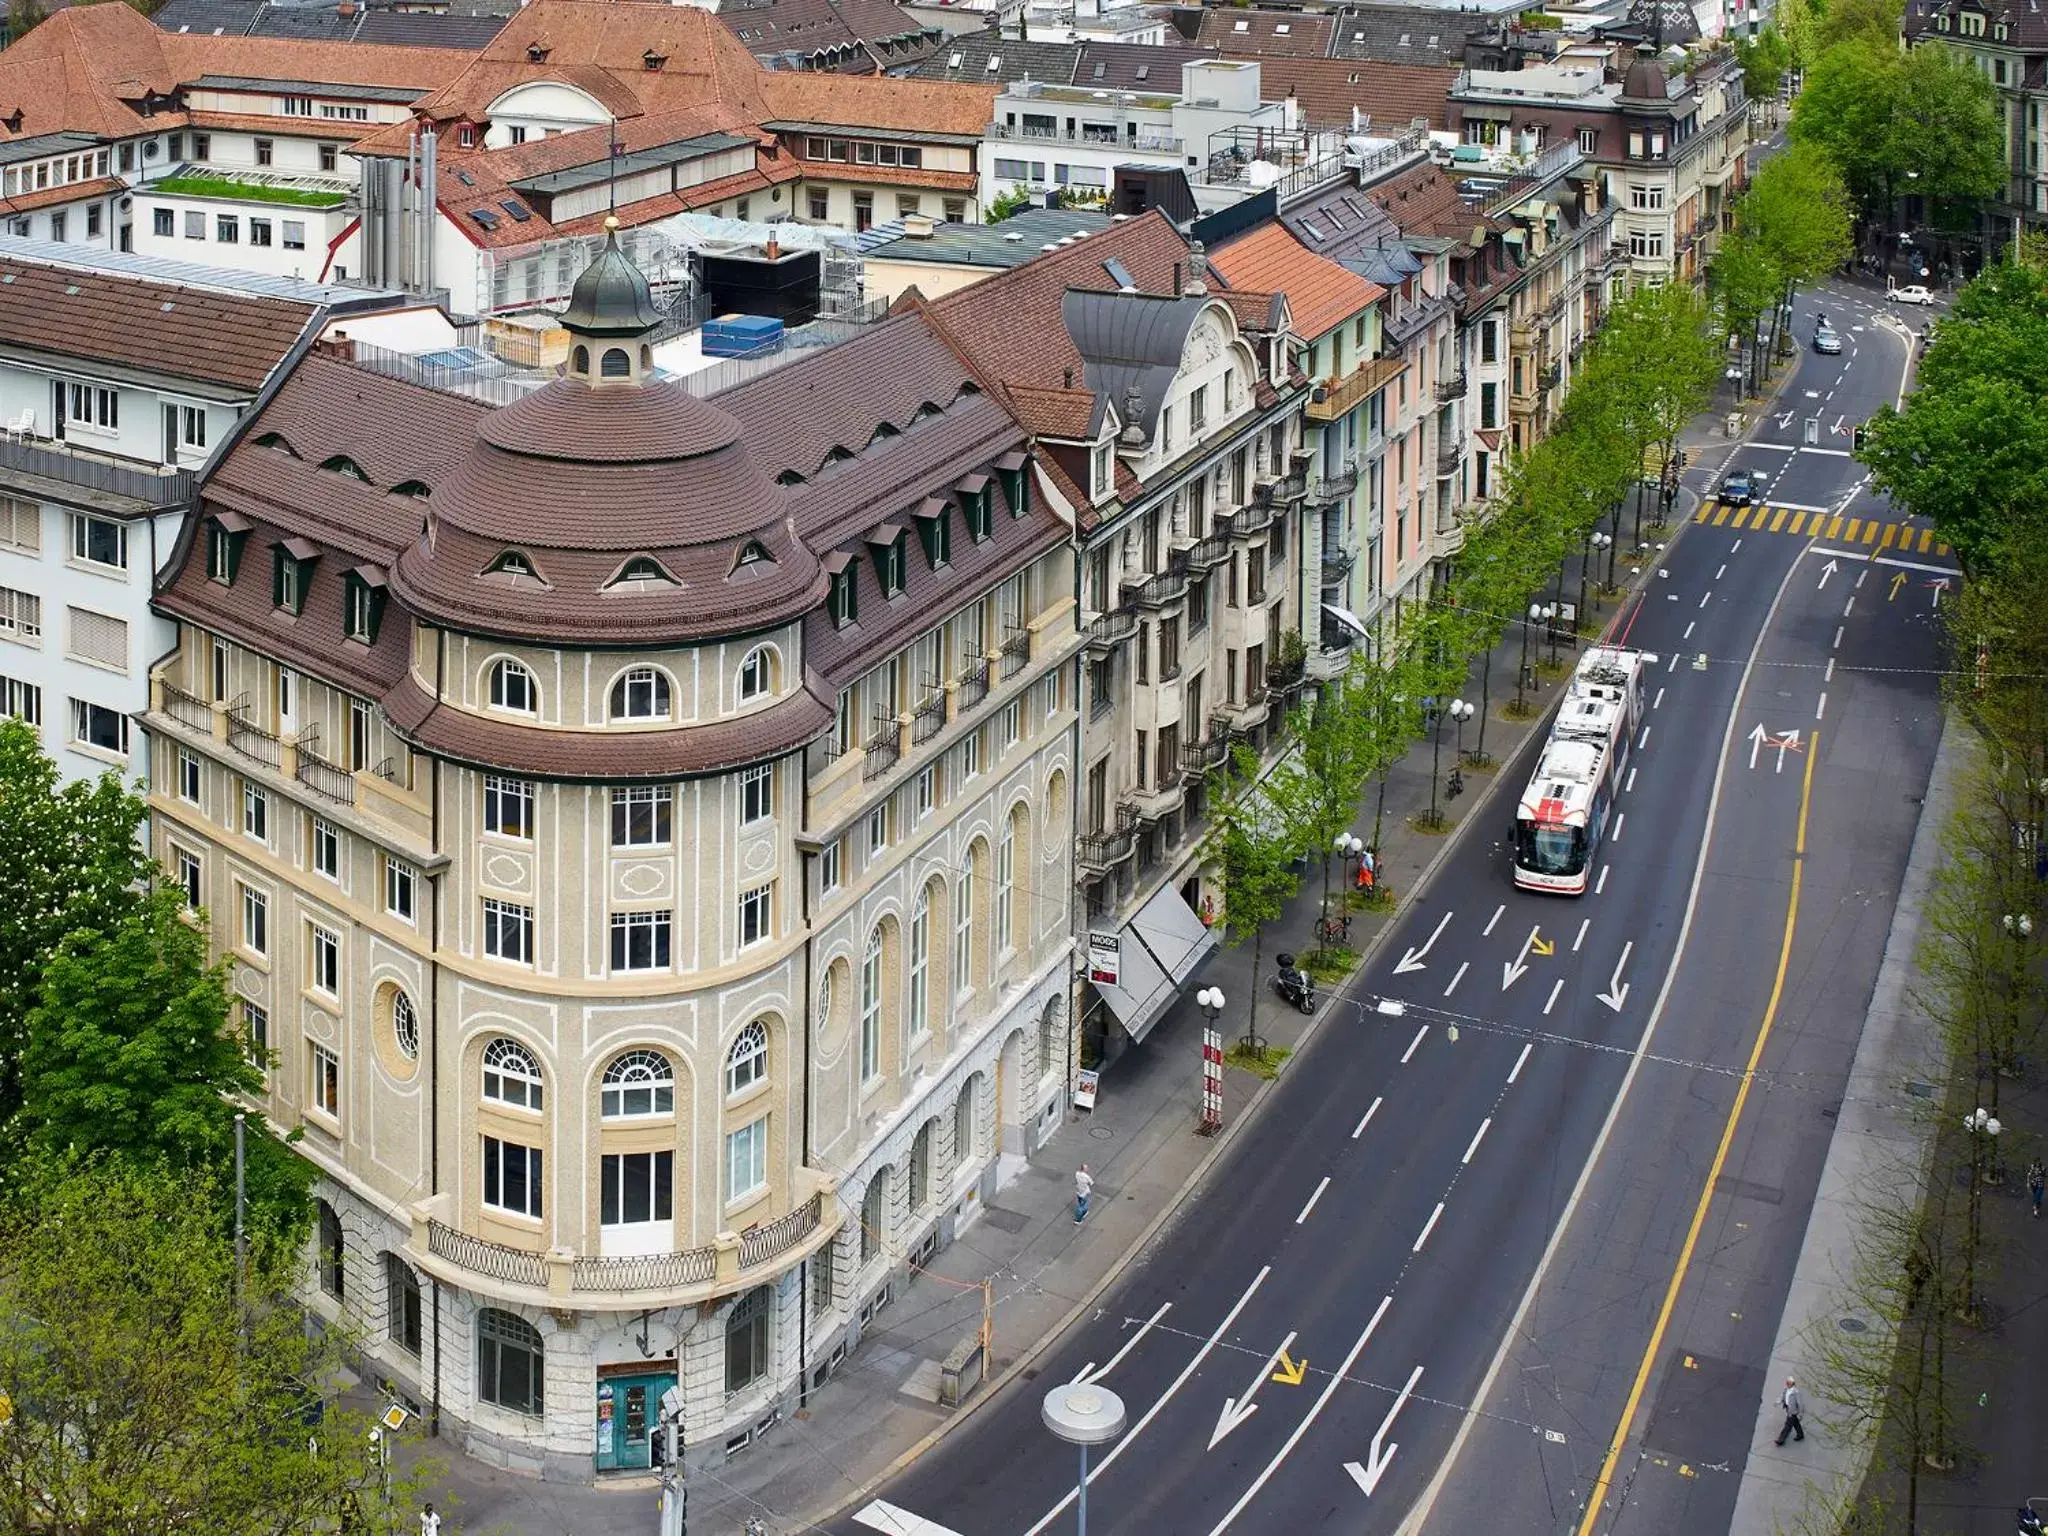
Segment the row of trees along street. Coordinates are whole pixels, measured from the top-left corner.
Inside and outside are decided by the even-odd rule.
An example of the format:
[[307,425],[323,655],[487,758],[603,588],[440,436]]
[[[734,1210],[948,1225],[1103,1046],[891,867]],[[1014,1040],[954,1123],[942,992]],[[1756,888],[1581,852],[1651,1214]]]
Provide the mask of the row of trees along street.
[[86,1536],[188,1529],[279,1536],[344,1528],[381,1532],[413,1495],[412,1476],[389,1491],[364,1418],[326,1405],[349,1341],[333,1329],[310,1329],[296,1299],[311,1222],[312,1169],[255,1114],[246,1120],[243,1255],[238,1262],[234,1097],[259,1094],[269,1062],[230,1020],[227,966],[208,964],[204,923],[142,849],[143,804],[110,773],[94,784],[63,784],[28,726],[0,719],[0,1530]]
[[1839,1307],[1874,1324],[1867,1331],[1815,1330],[1827,1422],[1866,1439],[1875,1452],[1866,1482],[1816,1497],[1810,1528],[1828,1533],[1947,1530],[1954,1495],[1928,1486],[1975,1475],[1990,1452],[1972,1437],[1995,1418],[1970,1409],[2011,1388],[2000,1372],[2032,1368],[2016,1333],[2038,1289],[2039,1265],[1988,1233],[2048,1144],[2037,1058],[2046,992],[2039,960],[2048,804],[2048,479],[2048,247],[2029,239],[1963,289],[1924,356],[1915,393],[1873,419],[1862,454],[1876,485],[1909,511],[1930,518],[1964,567],[1960,593],[1942,608],[1948,659],[1944,688],[1950,727],[1968,733],[1972,768],[1946,827],[1909,1004],[1926,1021],[1938,1070],[1925,1102],[1924,1151],[1900,1168],[1881,1170],[1860,1192],[1860,1243]]

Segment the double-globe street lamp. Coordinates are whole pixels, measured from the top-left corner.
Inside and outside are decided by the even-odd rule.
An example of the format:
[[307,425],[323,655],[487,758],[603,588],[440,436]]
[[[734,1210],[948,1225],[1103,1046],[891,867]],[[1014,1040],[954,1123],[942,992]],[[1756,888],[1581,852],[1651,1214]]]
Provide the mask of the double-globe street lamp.
[[1980,1106],[1964,1117],[1963,1128],[1971,1139],[1971,1156],[1968,1235],[1963,1310],[1967,1317],[1974,1319],[1978,1311],[1974,1281],[1975,1261],[1981,1233],[1981,1188],[1983,1183],[1987,1139],[1990,1144],[1990,1157],[1995,1163],[1997,1139],[2003,1128],[1998,1118]]
[[1447,715],[1458,723],[1460,742],[1462,738],[1462,726],[1476,711],[1473,705],[1462,699],[1454,699],[1438,710],[1433,737],[1430,810],[1428,816],[1428,825],[1433,828],[1441,824],[1438,795],[1442,725]]
[[1554,617],[1555,609],[1553,605],[1531,603],[1527,611],[1522,640],[1521,658],[1518,670],[1516,712],[1518,716],[1525,712],[1524,690],[1529,678],[1529,652],[1532,626],[1540,622],[1546,622]]
[[1588,565],[1602,549],[1609,551],[1610,565],[1608,585],[1612,585],[1611,553],[1614,545],[1612,536],[1596,528],[1588,533],[1583,553],[1579,594],[1578,620],[1583,623],[1587,612],[1588,576]]

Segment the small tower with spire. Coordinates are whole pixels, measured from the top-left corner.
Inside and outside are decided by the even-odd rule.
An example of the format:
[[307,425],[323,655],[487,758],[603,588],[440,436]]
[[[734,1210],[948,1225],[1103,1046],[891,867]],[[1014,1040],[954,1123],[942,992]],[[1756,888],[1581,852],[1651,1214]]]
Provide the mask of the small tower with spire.
[[647,339],[662,321],[646,277],[618,246],[618,219],[608,217],[604,248],[576,281],[560,323],[572,336],[567,376],[593,388],[639,387],[648,382],[654,372],[651,346]]

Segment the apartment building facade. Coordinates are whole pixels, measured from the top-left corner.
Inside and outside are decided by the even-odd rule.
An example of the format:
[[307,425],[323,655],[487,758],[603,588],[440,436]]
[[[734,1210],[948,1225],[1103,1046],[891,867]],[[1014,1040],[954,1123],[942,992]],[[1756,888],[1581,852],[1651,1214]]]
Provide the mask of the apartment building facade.
[[1117,939],[1123,962],[1117,980],[1082,981],[1077,1007],[1089,1060],[1107,1059],[1151,1030],[1215,942],[1202,917],[1214,906],[1202,855],[1210,777],[1238,742],[1267,754],[1279,745],[1286,706],[1305,685],[1304,659],[1294,647],[1302,610],[1302,515],[1309,469],[1299,419],[1308,381],[1291,366],[1285,297],[1212,287],[1202,254],[1155,211],[1074,242],[936,303],[939,321],[1034,434],[1059,494],[1074,510],[1086,655],[1075,790],[1077,928]]
[[360,1327],[378,1367],[477,1456],[562,1479],[650,1465],[660,1396],[678,1386],[694,1465],[738,1455],[839,1364],[920,1260],[975,1219],[999,1175],[1059,1123],[1069,1075],[1070,821],[1079,732],[1070,676],[1077,647],[1070,534],[1023,428],[916,311],[706,400],[653,373],[647,339],[660,324],[645,279],[610,243],[574,286],[566,376],[502,410],[312,354],[251,419],[208,483],[160,604],[180,635],[152,677],[154,851],[185,885],[233,965],[239,1029],[271,1065],[264,1114],[303,1137],[321,1180],[310,1304]]
[[2028,231],[2048,227],[2048,170],[2044,170],[2043,142],[2048,142],[2048,20],[2033,8],[1991,7],[1970,0],[1911,0],[1903,13],[1902,34],[1907,46],[1943,46],[1982,72],[1997,91],[2008,156],[2008,180],[2002,196],[1983,211],[1986,232],[1998,240],[2009,238],[2016,220]]
[[172,643],[175,627],[149,607],[153,581],[171,560],[190,508],[198,474],[258,395],[331,321],[391,308],[398,296],[260,279],[79,246],[0,237],[0,592],[0,709],[30,721],[65,776],[92,777],[111,768],[125,777],[148,774],[148,738],[131,724],[147,705],[149,667]]

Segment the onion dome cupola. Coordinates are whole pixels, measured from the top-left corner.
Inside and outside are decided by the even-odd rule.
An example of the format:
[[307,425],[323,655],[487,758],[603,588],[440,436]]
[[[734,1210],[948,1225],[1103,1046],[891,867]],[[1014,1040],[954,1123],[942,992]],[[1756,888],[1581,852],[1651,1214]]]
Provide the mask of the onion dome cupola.
[[606,241],[600,253],[578,278],[560,322],[572,337],[568,371],[571,377],[596,386],[642,385],[654,372],[648,337],[664,319],[654,303],[648,279],[619,247],[615,217],[606,219]]

